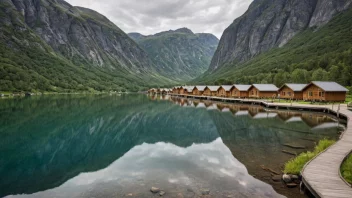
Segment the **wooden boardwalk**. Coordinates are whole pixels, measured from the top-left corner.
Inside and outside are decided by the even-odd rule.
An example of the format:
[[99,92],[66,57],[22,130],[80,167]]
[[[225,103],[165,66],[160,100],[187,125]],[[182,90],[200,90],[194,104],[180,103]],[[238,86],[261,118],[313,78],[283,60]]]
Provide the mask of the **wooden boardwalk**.
[[342,178],[340,174],[340,167],[345,158],[352,150],[352,112],[347,109],[347,105],[343,105],[340,110],[340,114],[341,113],[348,117],[347,129],[342,135],[339,141],[338,141],[333,145],[319,155],[308,163],[307,163],[302,171],[303,182],[313,194],[317,197],[345,198],[352,198],[352,189],[350,185],[345,182]]
[[352,198],[352,187],[342,177],[340,173],[340,166],[345,159],[352,151],[352,112],[349,111],[346,104],[341,105],[339,111],[337,112],[338,105],[309,105],[284,103],[270,103],[254,99],[254,100],[243,99],[225,98],[209,96],[175,95],[177,96],[200,99],[229,102],[234,103],[242,103],[260,105],[269,108],[295,110],[304,110],[328,113],[333,115],[347,120],[347,127],[337,142],[321,153],[305,165],[302,171],[302,180],[305,185],[315,197],[330,198]]

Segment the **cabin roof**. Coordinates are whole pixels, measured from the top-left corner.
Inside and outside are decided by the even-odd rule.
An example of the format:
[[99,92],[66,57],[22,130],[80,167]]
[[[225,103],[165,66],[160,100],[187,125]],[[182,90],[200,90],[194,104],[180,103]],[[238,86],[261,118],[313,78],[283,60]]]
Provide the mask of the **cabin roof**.
[[[224,91],[230,91],[232,89],[233,85],[222,85],[220,86],[226,90]],[[220,87],[219,86],[219,88],[220,88]]]
[[308,85],[306,84],[293,84],[287,83],[283,85],[280,89],[281,89],[286,86],[292,90],[295,91],[303,91],[303,89]]
[[341,85],[335,82],[319,81],[312,81],[311,83],[307,85],[304,89],[305,89],[311,85],[313,84],[317,86],[327,92],[348,92],[348,89],[347,89]]
[[208,88],[212,91],[217,91],[218,90],[220,86],[207,86],[207,88]]
[[194,86],[182,86],[183,89],[185,89],[190,92],[191,91],[193,90]]
[[204,91],[206,87],[207,86],[196,86],[192,89],[196,88],[200,91]]
[[248,91],[251,86],[252,85],[232,85],[235,87],[240,91]]
[[279,87],[278,89],[274,84],[255,84],[251,85],[253,86],[259,90],[260,91],[278,91]]

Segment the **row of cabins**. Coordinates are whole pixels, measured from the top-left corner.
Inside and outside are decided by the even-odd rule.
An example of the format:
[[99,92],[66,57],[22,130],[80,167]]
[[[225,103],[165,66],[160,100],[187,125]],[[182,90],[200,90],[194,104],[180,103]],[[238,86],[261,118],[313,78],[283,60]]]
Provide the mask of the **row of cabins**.
[[233,85],[211,86],[186,86],[174,87],[171,92],[174,94],[186,95],[207,96],[225,97],[234,98],[272,98],[291,99],[295,100],[316,101],[336,102],[340,102],[345,101],[348,90],[344,87],[335,82],[330,82],[314,81],[308,84],[285,84],[280,88],[279,88],[272,84],[264,84],[242,85]]

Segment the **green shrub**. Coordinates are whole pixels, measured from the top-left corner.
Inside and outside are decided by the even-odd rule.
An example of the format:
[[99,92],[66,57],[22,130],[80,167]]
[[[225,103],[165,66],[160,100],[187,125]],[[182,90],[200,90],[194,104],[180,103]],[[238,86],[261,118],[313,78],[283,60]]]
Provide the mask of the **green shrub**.
[[299,174],[300,172],[303,168],[306,163],[312,159],[321,152],[323,151],[330,146],[336,142],[334,140],[322,139],[324,140],[320,140],[318,144],[314,149],[315,150],[311,152],[309,151],[302,153],[295,158],[289,161],[285,164],[284,172],[286,173],[295,174]]
[[341,167],[341,174],[344,178],[345,180],[351,184],[352,184],[352,153],[344,162]]

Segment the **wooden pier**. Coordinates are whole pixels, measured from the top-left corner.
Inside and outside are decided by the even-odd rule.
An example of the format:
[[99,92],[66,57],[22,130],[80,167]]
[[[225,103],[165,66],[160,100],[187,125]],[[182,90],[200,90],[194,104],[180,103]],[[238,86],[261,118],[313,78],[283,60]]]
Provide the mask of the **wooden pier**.
[[174,96],[199,99],[204,100],[222,101],[223,102],[248,104],[253,105],[260,105],[268,109],[278,109],[320,112],[333,115],[340,119],[347,120],[347,126],[340,139],[334,144],[306,164],[301,172],[302,176],[302,181],[304,184],[315,197],[328,198],[352,198],[352,187],[341,177],[340,170],[341,165],[346,158],[352,151],[352,122],[348,122],[352,119],[352,112],[348,110],[347,105],[335,105],[336,111],[333,105],[311,105],[291,104],[269,103],[264,101],[247,99],[224,98],[211,96],[182,95],[178,94],[169,94]]

